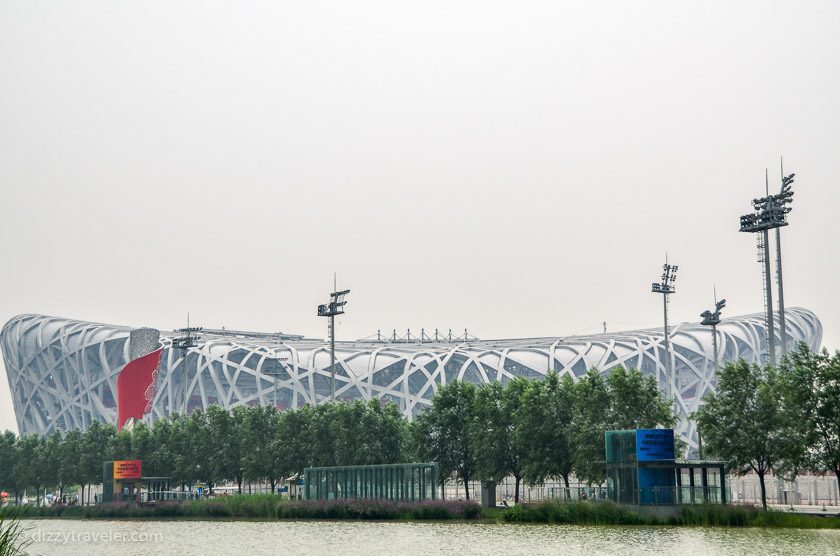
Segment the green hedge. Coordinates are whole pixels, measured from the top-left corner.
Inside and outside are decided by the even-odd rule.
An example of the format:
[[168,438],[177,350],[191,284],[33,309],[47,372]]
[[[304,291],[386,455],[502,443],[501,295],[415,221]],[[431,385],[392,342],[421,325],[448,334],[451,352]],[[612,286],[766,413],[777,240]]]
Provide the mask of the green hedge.
[[88,506],[59,506],[32,508],[27,517],[91,518],[96,519],[125,518],[154,519],[180,518],[303,519],[400,520],[405,519],[427,520],[479,519],[482,515],[480,506],[474,502],[432,500],[417,502],[401,502],[385,500],[336,500],[288,501],[273,495],[236,495],[203,500],[183,501],[167,501],[141,506],[122,502]]
[[752,507],[711,505],[682,506],[674,516],[659,516],[610,502],[588,502],[566,503],[551,501],[518,505],[508,510],[483,510],[476,502],[430,500],[421,502],[400,502],[385,500],[369,500],[289,501],[273,495],[237,495],[190,501],[169,501],[140,506],[123,502],[90,506],[31,507],[25,514],[27,518],[52,517],[78,519],[228,519],[411,520],[484,520],[517,523],[573,524],[580,525],[666,525],[689,526],[814,528],[840,528],[840,518],[814,516],[775,511],[762,511]]
[[676,514],[671,516],[660,516],[642,512],[611,502],[588,502],[566,503],[547,501],[531,504],[518,505],[502,516],[505,521],[517,523],[587,524],[640,525],[712,526],[725,527],[775,527],[798,528],[840,528],[840,518],[815,516],[776,511],[763,511],[751,507],[727,505],[704,505],[682,506]]

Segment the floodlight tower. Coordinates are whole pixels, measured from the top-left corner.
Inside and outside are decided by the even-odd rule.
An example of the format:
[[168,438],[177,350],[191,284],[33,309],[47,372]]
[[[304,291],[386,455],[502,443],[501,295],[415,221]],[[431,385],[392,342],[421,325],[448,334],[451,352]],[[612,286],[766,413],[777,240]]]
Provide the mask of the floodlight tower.
[[[785,309],[784,301],[783,286],[782,259],[780,230],[781,224],[775,228],[775,233],[777,256],[777,281],[779,297],[779,304],[781,347],[781,355],[784,356],[787,351],[787,339]],[[786,226],[786,216],[792,209],[788,205],[792,203],[793,197],[793,192],[791,189],[795,174],[784,175],[783,165],[780,165],[781,173],[781,189],[779,194],[773,196],[774,202],[774,209],[781,212],[781,218],[785,220]]]
[[[792,208],[785,206],[792,202],[793,192],[789,189],[793,181],[794,174],[784,178],[781,192],[777,195],[770,195],[766,176],[766,183],[767,195],[763,198],[753,199],[753,212],[740,217],[740,232],[761,233],[759,244],[760,254],[760,260],[763,264],[767,328],[768,350],[768,360],[771,365],[775,365],[776,361],[775,338],[775,325],[773,317],[772,289],[770,263],[769,238],[769,230],[778,228],[788,225],[786,216]],[[780,236],[777,234],[777,271],[780,289],[780,310],[782,314],[780,324],[784,319],[783,314],[784,310],[782,286]],[[786,333],[782,334],[783,354],[785,350],[784,344]]]
[[720,314],[726,303],[725,298],[719,301],[715,300],[715,308],[713,312],[708,310],[704,311],[700,316],[702,317],[701,325],[711,326],[712,330],[713,353],[714,361],[714,371],[717,372],[719,361],[718,347],[716,327],[720,322]]
[[[278,406],[278,395],[279,383],[278,376],[280,376],[280,370],[273,370],[270,372],[264,374],[273,378],[273,404],[276,409]],[[277,360],[280,364],[282,366],[282,370],[285,371],[285,376],[289,376],[288,360],[284,358],[278,358]]]
[[187,320],[187,328],[174,330],[185,335],[174,337],[171,344],[172,349],[178,349],[182,350],[182,361],[181,361],[183,373],[183,388],[184,392],[183,397],[183,414],[186,415],[188,407],[187,380],[187,357],[189,349],[197,346],[197,342],[200,337],[197,333],[201,331],[203,327],[189,327],[189,315],[188,313]]
[[664,332],[664,341],[666,353],[666,372],[668,376],[669,392],[671,398],[674,399],[676,390],[675,378],[671,358],[671,351],[669,338],[668,315],[668,295],[675,293],[674,283],[678,266],[669,264],[666,256],[666,262],[663,266],[663,272],[660,283],[652,283],[651,292],[658,293],[663,295]]
[[339,315],[344,313],[343,307],[348,303],[345,300],[346,295],[350,293],[350,290],[336,291],[335,282],[334,283],[334,290],[330,295],[330,303],[319,305],[317,309],[318,316],[329,318],[330,349],[331,361],[331,401],[335,402],[335,316]]

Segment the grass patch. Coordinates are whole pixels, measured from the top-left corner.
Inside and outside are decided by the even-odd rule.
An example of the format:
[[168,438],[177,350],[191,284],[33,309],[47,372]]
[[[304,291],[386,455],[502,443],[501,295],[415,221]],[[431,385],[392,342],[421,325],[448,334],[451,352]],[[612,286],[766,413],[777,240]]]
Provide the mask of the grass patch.
[[650,519],[646,516],[633,511],[627,507],[610,502],[602,502],[564,503],[549,501],[530,504],[521,504],[514,507],[504,516],[506,521],[517,523],[583,524],[610,525],[636,525],[651,524]]
[[318,519],[375,520],[476,520],[482,517],[481,507],[475,502],[433,500],[414,502],[367,499],[294,501],[284,500],[274,495],[236,495],[204,500],[182,501],[166,501],[143,506],[122,502],[88,506],[59,506],[32,508],[27,517],[50,517],[80,519],[169,519],[176,518],[199,519]]
[[0,508],[0,556],[16,556],[25,554],[25,550],[32,542],[24,537],[24,530],[20,523],[20,519],[24,512],[15,508]]
[[307,520],[444,520],[585,525],[660,525],[716,527],[765,527],[811,529],[820,528],[840,528],[840,518],[815,516],[775,511],[762,511],[755,508],[742,506],[700,505],[682,506],[674,514],[656,513],[607,501],[566,503],[547,501],[530,504],[521,504],[509,509],[497,508],[481,508],[476,502],[431,500],[419,502],[405,502],[371,499],[292,501],[273,495],[240,495],[188,501],[168,501],[142,506],[122,502],[92,506],[73,506],[31,507],[26,514],[27,518],[110,519],[186,519],[205,520],[212,519]]
[[656,525],[722,527],[769,527],[792,528],[840,528],[840,518],[814,516],[769,510],[763,511],[755,508],[742,506],[703,505],[681,506],[674,515],[662,515],[640,511],[635,508],[619,505],[612,502],[589,502],[563,503],[551,501],[518,505],[503,516],[505,521],[516,523],[527,523],[615,525]]

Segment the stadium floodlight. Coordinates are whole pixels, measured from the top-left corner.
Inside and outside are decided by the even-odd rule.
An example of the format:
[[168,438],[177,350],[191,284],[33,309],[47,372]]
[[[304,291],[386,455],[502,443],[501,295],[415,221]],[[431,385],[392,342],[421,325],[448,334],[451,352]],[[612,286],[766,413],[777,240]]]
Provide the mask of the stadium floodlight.
[[330,303],[318,305],[317,310],[318,317],[325,317],[329,318],[330,349],[331,363],[331,401],[335,402],[335,316],[344,314],[344,306],[348,303],[345,299],[350,290],[337,291],[334,281],[334,290],[330,295]]
[[174,330],[184,335],[173,337],[171,343],[172,349],[177,349],[182,351],[182,355],[181,364],[183,368],[183,414],[186,415],[188,408],[188,387],[187,382],[188,378],[187,365],[187,357],[190,349],[196,347],[200,336],[198,332],[202,331],[203,327],[190,327],[189,322],[189,312],[187,318],[187,327]]
[[[676,388],[675,379],[672,362],[672,357],[669,337],[668,314],[668,295],[675,293],[675,288],[673,284],[676,279],[676,274],[678,269],[678,265],[669,265],[666,253],[666,262],[663,266],[663,272],[659,283],[652,283],[651,288],[651,293],[663,294],[664,320],[664,341],[666,353],[666,371],[668,383],[669,394],[671,399],[675,399]],[[661,376],[658,383],[662,383]]]
[[782,355],[786,354],[787,342],[784,302],[780,228],[788,225],[787,215],[790,211],[794,193],[791,189],[795,174],[785,176],[782,166],[782,186],[779,194],[773,195],[769,194],[769,183],[766,171],[765,175],[766,196],[752,200],[753,212],[740,217],[740,232],[758,233],[759,262],[763,263],[764,295],[766,314],[768,358],[770,364],[775,365],[776,358],[775,339],[775,327],[773,315],[772,284],[770,261],[769,230],[776,229],[777,265],[777,282],[779,290],[779,312],[781,348]]
[[[779,297],[779,321],[781,341],[781,353],[784,358],[787,351],[787,337],[783,281],[781,242],[781,226],[775,228],[775,234],[777,254],[777,282]],[[782,183],[780,193],[773,196],[774,200],[774,205],[779,213],[777,218],[782,220],[787,226],[786,215],[793,209],[789,206],[793,201],[793,197],[794,193],[791,188],[794,181],[795,173],[785,176],[783,166],[783,160],[780,163],[780,170]]]
[[711,326],[712,330],[713,354],[713,360],[714,370],[716,374],[719,361],[716,326],[721,322],[720,313],[726,304],[726,300],[723,299],[719,301],[715,300],[715,306],[714,311],[706,310],[700,315],[702,319],[701,324],[707,326]]

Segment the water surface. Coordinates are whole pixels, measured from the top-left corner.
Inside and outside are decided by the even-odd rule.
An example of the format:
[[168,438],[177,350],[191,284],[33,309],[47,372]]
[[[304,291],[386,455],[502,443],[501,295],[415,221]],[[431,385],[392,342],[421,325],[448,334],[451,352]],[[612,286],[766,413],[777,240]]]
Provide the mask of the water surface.
[[645,554],[714,555],[771,554],[786,555],[840,555],[840,530],[744,529],[670,527],[629,527],[440,523],[418,522],[344,522],[292,521],[254,522],[246,521],[106,521],[84,520],[26,520],[28,533],[34,541],[28,550],[33,554],[135,555],[158,554],[202,554],[206,555],[247,554],[307,554],[350,555],[478,554],[499,555],[518,554],[541,555]]

